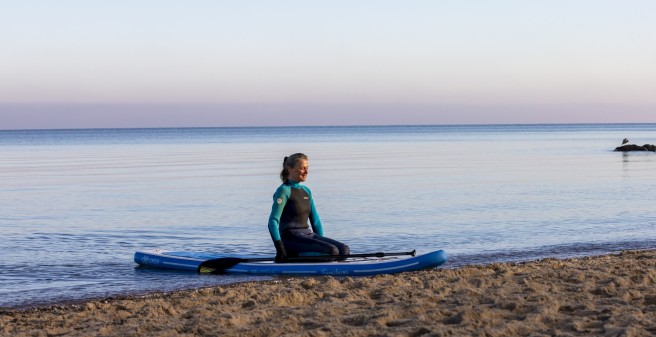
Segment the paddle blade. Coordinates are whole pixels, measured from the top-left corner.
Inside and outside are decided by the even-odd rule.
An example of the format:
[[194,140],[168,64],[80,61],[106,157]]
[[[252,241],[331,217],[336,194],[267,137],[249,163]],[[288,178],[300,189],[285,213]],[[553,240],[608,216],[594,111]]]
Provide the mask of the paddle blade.
[[221,258],[210,260],[205,261],[200,264],[198,268],[199,273],[224,274],[226,270],[240,263],[245,261],[244,259],[232,257],[227,257],[225,258]]

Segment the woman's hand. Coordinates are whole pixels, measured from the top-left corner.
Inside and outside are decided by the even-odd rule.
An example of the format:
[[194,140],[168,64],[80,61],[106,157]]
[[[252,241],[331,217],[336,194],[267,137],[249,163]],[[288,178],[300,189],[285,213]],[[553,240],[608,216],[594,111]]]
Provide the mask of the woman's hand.
[[287,255],[282,240],[278,240],[273,242],[276,250],[275,262],[277,263],[281,263],[286,261],[287,259]]

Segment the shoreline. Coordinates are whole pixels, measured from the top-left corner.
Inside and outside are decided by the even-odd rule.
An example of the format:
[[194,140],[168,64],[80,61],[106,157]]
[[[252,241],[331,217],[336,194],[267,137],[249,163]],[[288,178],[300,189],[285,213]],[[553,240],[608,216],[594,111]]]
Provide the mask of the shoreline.
[[295,277],[266,281],[246,282],[205,288],[139,295],[129,295],[67,304],[17,309],[0,309],[0,335],[29,336],[68,335],[72,336],[109,335],[172,336],[176,335],[307,336],[367,336],[371,335],[408,336],[481,335],[501,336],[546,335],[578,336],[583,335],[656,335],[656,250],[641,250],[589,257],[562,259],[550,258],[526,262],[497,263],[437,269],[391,275],[352,278],[316,277]]

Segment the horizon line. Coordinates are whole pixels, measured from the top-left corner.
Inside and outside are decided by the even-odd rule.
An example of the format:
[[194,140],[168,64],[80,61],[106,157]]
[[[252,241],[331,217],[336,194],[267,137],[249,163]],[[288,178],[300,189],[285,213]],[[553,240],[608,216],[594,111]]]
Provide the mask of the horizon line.
[[579,122],[575,123],[476,123],[466,124],[462,123],[428,124],[390,124],[386,125],[368,124],[338,125],[289,125],[267,126],[263,125],[259,126],[181,126],[177,127],[173,126],[159,127],[99,127],[77,128],[31,128],[9,129],[4,129],[0,127],[0,132],[7,131],[69,131],[92,130],[145,130],[198,129],[252,129],[257,128],[264,129],[287,128],[356,128],[360,127],[373,128],[398,127],[460,127],[473,126],[477,127],[494,126],[566,126],[589,125],[656,125],[656,122],[615,122],[611,123],[597,122]]

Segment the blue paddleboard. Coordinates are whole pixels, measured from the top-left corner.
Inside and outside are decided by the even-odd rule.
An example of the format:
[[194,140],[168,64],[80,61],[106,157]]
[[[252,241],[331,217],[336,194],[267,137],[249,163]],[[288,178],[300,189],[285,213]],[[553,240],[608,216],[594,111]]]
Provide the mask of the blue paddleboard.
[[[447,261],[447,252],[439,250],[428,253],[410,257],[357,258],[334,262],[298,263],[274,263],[271,261],[241,262],[223,271],[227,274],[289,275],[324,275],[363,276],[398,273],[438,267]],[[229,255],[217,253],[199,252],[181,252],[158,250],[151,250],[147,251],[137,251],[134,256],[134,261],[139,265],[182,270],[197,271],[201,263],[209,260],[228,257],[245,259],[260,258],[274,258],[265,256],[249,256]]]

